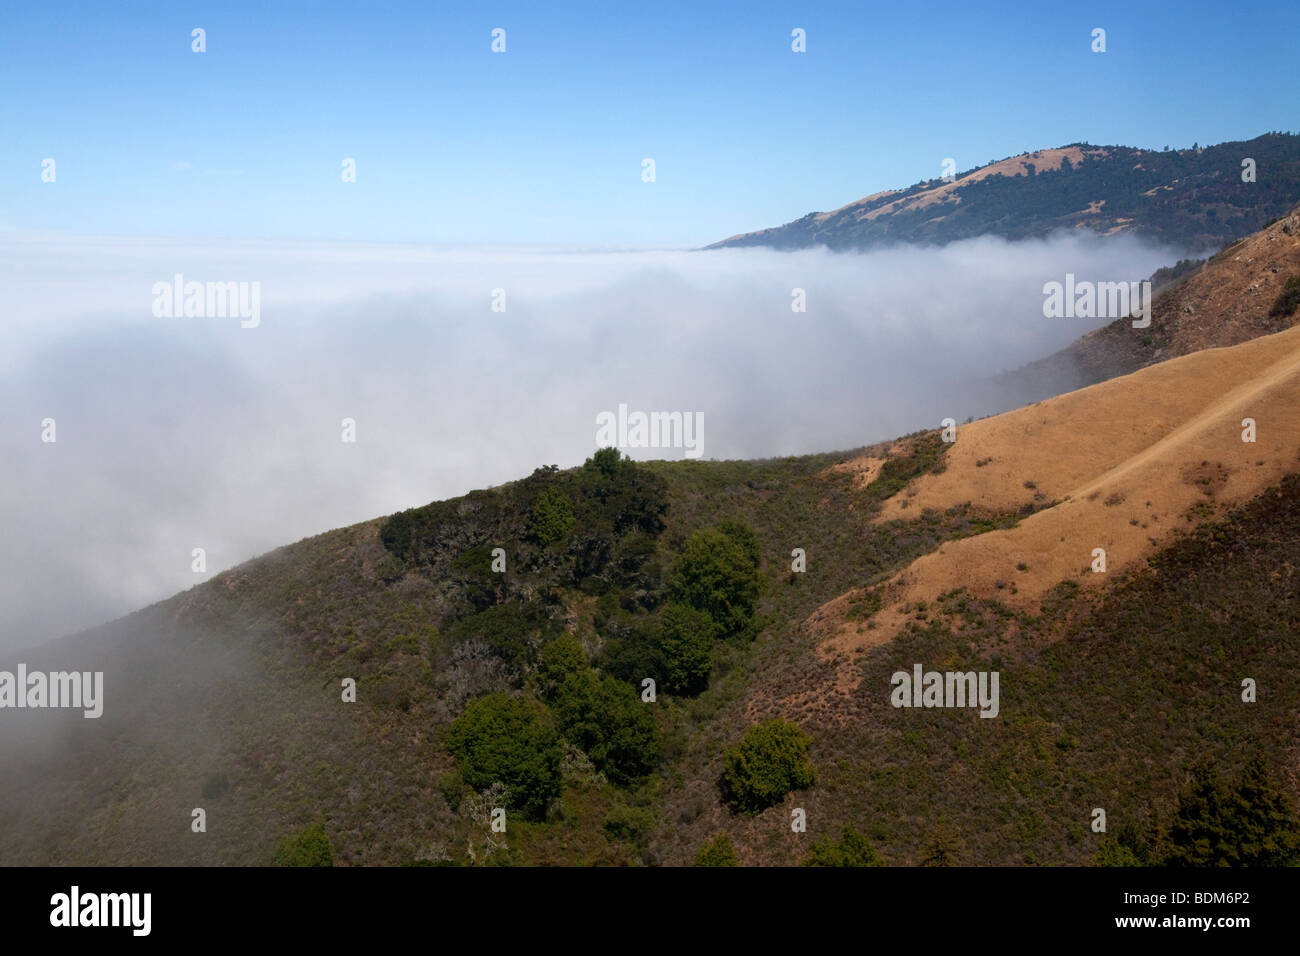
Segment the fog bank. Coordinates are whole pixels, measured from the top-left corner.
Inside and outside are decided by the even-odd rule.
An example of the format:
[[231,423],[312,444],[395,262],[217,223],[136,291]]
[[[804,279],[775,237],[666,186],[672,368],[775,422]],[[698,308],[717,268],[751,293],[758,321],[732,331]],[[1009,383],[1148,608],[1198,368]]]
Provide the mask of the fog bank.
[[[608,410],[673,411],[703,416],[703,458],[754,458],[848,448],[991,411],[962,400],[964,383],[1042,358],[1108,319],[1044,319],[1042,285],[1066,276],[1107,282],[1142,279],[1180,253],[1146,246],[1129,237],[1066,236],[1015,243],[989,238],[924,249],[905,247],[863,254],[745,249],[693,252],[593,253],[405,246],[71,239],[0,234],[0,280],[6,292],[0,331],[0,508],[6,533],[0,555],[0,653],[110,619],[186,588],[259,553],[321,531],[526,475],[541,464],[578,465],[595,448],[596,416]],[[258,283],[260,312],[255,328],[234,317],[157,317],[155,285],[189,281]],[[682,458],[682,448],[626,449],[637,458]],[[191,571],[194,548],[206,549],[207,573]],[[355,442],[344,442],[344,418],[355,421]],[[801,288],[807,311],[791,310]]]

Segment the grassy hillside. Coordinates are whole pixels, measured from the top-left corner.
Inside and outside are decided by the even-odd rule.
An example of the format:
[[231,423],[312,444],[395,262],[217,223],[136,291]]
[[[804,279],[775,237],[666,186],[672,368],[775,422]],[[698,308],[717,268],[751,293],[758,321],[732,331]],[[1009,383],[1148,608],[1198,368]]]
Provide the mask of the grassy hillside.
[[[320,821],[339,864],[468,863],[689,863],[717,833],[730,833],[743,863],[799,862],[812,840],[853,824],[893,863],[914,863],[936,839],[968,862],[1083,862],[1097,849],[1086,814],[1103,805],[1118,824],[1170,802],[1194,754],[1227,755],[1258,743],[1278,766],[1296,739],[1284,724],[1297,702],[1294,583],[1288,575],[1300,531],[1300,493],[1294,479],[1095,596],[1064,588],[1036,615],[953,592],[924,610],[892,644],[874,649],[857,666],[861,684],[811,714],[790,713],[811,736],[816,786],[752,818],[725,808],[717,784],[724,750],[790,690],[814,685],[833,668],[802,621],[833,596],[863,581],[878,581],[943,540],[1013,524],[1019,516],[954,509],[909,522],[878,522],[880,504],[915,476],[943,469],[943,447],[929,434],[866,454],[888,461],[874,476],[850,466],[862,453],[755,462],[649,464],[636,469],[664,492],[668,506],[647,563],[668,567],[693,533],[733,517],[754,529],[762,554],[758,639],[716,645],[707,689],[695,697],[661,693],[652,707],[661,746],[652,772],[615,783],[572,745],[563,760],[563,793],[537,821],[512,816],[503,839],[487,829],[492,794],[478,795],[457,778],[446,729],[472,698],[497,690],[545,700],[533,670],[491,652],[465,655],[457,630],[517,601],[542,611],[510,651],[575,633],[597,667],[610,638],[654,618],[656,601],[620,606],[637,588],[629,582],[606,590],[545,573],[541,554],[482,609],[470,609],[417,549],[400,559],[384,546],[381,520],[306,539],[28,663],[106,661],[109,705],[101,722],[68,719],[20,755],[7,746],[0,852],[8,862],[268,863],[280,838]],[[937,667],[994,667],[1003,673],[1002,718],[985,721],[968,712],[894,710],[888,703],[888,673],[916,661]],[[441,515],[488,512],[526,526],[531,485],[523,481],[432,509]],[[1268,689],[1256,706],[1236,703],[1242,675]],[[809,833],[790,833],[788,806],[808,809]],[[358,703],[341,702],[341,677],[358,679]],[[788,554],[806,548],[809,572],[791,574]],[[208,832],[190,832],[190,811],[206,808]],[[542,479],[581,482],[581,473],[541,471]],[[869,624],[870,602],[856,612]]]
[[[542,469],[528,480],[304,540],[221,574],[209,582],[113,624],[22,658],[31,668],[105,670],[107,713],[98,722],[40,713],[34,722],[6,721],[6,773],[0,791],[0,857],[16,862],[268,862],[280,837],[321,818],[341,864],[400,863],[447,857],[461,862],[483,832],[468,794],[456,785],[444,732],[469,701],[490,691],[536,694],[537,653],[559,633],[575,633],[597,665],[611,637],[651,626],[664,594],[663,572],[692,533],[729,516],[751,523],[763,552],[758,621],[795,619],[856,580],[896,566],[942,537],[985,528],[961,509],[903,537],[872,530],[849,473],[827,470],[856,453],[755,462],[628,465],[634,488],[650,488],[655,504],[636,513],[658,528],[619,523],[646,501],[608,496],[592,511],[579,510],[566,541],[542,546],[529,527],[543,486],[584,486],[584,472]],[[687,700],[661,693],[653,709],[663,740],[664,770],[616,788],[578,751],[566,756],[564,797],[548,822],[510,821],[510,847],[533,862],[623,862],[655,858],[644,847],[646,825],[605,828],[606,818],[654,805],[655,794],[683,742],[723,701],[740,695],[754,644],[718,641],[709,689]],[[784,584],[783,562],[771,558],[805,542],[814,563],[865,538],[879,543],[807,585]],[[898,457],[899,477],[934,465],[939,451],[931,439],[920,453]],[[508,547],[508,571],[500,576],[487,570],[494,540]],[[595,562],[585,575],[584,556],[608,544],[616,560]],[[191,833],[190,813],[197,806],[208,811],[208,832]],[[341,681],[357,680],[357,703],[342,702]]]
[[[9,863],[257,864],[288,860],[353,865],[691,864],[699,859],[753,864],[801,863],[819,840],[819,860],[1074,864],[1092,861],[1107,839],[1089,829],[1094,808],[1110,816],[1108,853],[1151,859],[1166,849],[1176,802],[1192,774],[1208,794],[1257,752],[1281,804],[1296,795],[1296,559],[1300,545],[1295,328],[1223,349],[1202,351],[1034,406],[959,427],[955,444],[930,431],[858,451],[761,461],[632,463],[608,448],[575,469],[540,468],[522,480],[312,537],[249,562],[125,619],[1,663],[0,668],[104,670],[105,716],[6,710],[0,724],[0,860]],[[937,670],[998,670],[1001,713],[891,707],[890,675],[918,664]],[[1111,552],[1108,574],[1089,573],[1089,550],[1100,542]],[[1241,419],[1256,419],[1258,441],[1241,442]],[[1241,701],[1242,679],[1257,682],[1258,702]],[[806,811],[807,832],[791,831],[793,809]],[[508,813],[504,834],[490,827],[498,807]]]
[[[916,864],[929,844],[948,836],[960,864],[1088,863],[1105,839],[1090,830],[1092,809],[1106,809],[1109,833],[1168,819],[1180,790],[1199,761],[1231,772],[1259,751],[1294,796],[1300,666],[1300,477],[1293,476],[1224,520],[1203,526],[1097,594],[1063,584],[1037,615],[952,590],[916,613],[916,619],[891,643],[871,649],[859,667],[860,683],[833,716],[815,727],[812,755],[820,776],[815,790],[789,802],[809,808],[809,836],[835,833],[846,824],[858,827],[893,864]],[[998,670],[1002,681],[1001,717],[986,721],[970,710],[909,710],[890,706],[890,674],[919,662],[939,670]],[[676,837],[684,846],[726,829],[750,861],[795,862],[803,851],[780,807],[751,822],[719,817]],[[807,671],[776,673],[773,667],[764,683],[769,694],[800,685]],[[1249,677],[1261,688],[1256,704],[1241,701],[1242,679]],[[708,775],[706,753],[688,775]],[[806,640],[802,652],[785,658],[814,659]]]

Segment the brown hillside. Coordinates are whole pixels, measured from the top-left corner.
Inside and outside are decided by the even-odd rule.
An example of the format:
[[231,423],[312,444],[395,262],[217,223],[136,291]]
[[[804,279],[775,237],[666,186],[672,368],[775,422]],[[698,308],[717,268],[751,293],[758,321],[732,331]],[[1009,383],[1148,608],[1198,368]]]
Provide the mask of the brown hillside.
[[[853,652],[890,640],[911,616],[916,604],[961,586],[978,596],[994,596],[1012,606],[1034,611],[1047,591],[1064,580],[1099,587],[1114,572],[1138,562],[1170,542],[1176,532],[1253,497],[1295,469],[1300,458],[1300,327],[1226,348],[1211,348],[1012,412],[960,427],[940,473],[922,476],[884,505],[880,520],[914,517],[926,509],[943,509],[967,503],[1000,512],[1043,507],[1013,527],[951,542],[914,562],[882,586],[883,607],[867,621],[849,618],[848,611],[863,589],[849,592],[821,607],[806,623],[822,640],[823,653],[840,661],[839,690],[850,691],[854,685]],[[1242,442],[1242,419],[1250,417],[1257,425],[1257,442]],[[1106,549],[1107,574],[1091,570],[1094,548]]]
[[[1040,380],[1045,385],[1063,380],[1077,388],[1203,349],[1233,345],[1288,328],[1300,320],[1300,312],[1287,317],[1268,315],[1288,277],[1300,275],[1300,205],[1288,215],[1220,252],[1194,274],[1157,295],[1150,329],[1133,329],[1130,319],[1121,319],[1085,335],[1062,351],[1000,378],[999,384],[1010,389]],[[1049,394],[1045,386],[1039,394]]]

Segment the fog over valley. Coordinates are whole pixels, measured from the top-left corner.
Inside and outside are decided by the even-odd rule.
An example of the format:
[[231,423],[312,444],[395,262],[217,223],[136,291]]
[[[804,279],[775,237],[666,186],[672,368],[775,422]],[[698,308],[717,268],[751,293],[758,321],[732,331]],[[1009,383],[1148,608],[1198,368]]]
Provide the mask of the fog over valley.
[[[6,653],[96,624],[183,590],[259,553],[328,529],[525,476],[541,464],[578,465],[595,449],[597,416],[619,410],[679,412],[703,422],[702,458],[761,458],[849,448],[997,410],[962,399],[966,384],[1047,355],[1109,319],[1045,319],[1043,285],[1071,274],[1084,281],[1139,281],[1183,254],[1122,236],[1060,235],[1045,241],[964,240],[941,248],[901,247],[862,254],[756,249],[608,252],[333,244],[71,238],[0,233],[0,269],[9,321],[0,324],[0,451],[7,465],[0,486],[7,543],[0,561],[0,651]],[[178,274],[187,282],[257,283],[259,319],[155,315],[156,284],[171,285]],[[677,448],[626,448],[634,458],[688,458]],[[191,570],[196,547],[206,552],[206,574]],[[345,441],[345,418],[354,422],[355,442]],[[801,288],[807,311],[791,309]]]

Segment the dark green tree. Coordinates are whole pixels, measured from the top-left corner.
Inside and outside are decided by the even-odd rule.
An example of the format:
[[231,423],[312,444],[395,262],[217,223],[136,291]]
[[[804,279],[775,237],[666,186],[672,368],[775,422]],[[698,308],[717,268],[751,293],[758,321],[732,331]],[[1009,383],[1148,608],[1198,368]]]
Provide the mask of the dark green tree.
[[530,522],[530,532],[537,541],[544,546],[563,541],[567,539],[573,527],[575,519],[571,503],[566,495],[555,487],[547,487],[542,490],[535,501]]
[[449,749],[457,757],[461,776],[474,789],[480,791],[499,781],[507,787],[510,806],[530,819],[542,819],[551,800],[559,795],[561,788],[560,764],[563,752],[554,720],[544,705],[537,701],[497,692],[471,702],[449,728],[447,739]]
[[560,729],[567,739],[587,753],[593,764],[615,783],[625,784],[650,772],[659,760],[659,732],[650,707],[643,703],[631,685],[588,668],[570,676],[558,689],[555,710]]
[[814,771],[806,756],[811,740],[796,724],[777,718],[749,728],[738,746],[724,751],[724,768],[721,785],[724,801],[737,811],[753,814],[779,802],[790,792],[813,786]]
[[716,525],[717,530],[730,537],[738,543],[744,552],[753,568],[757,570],[761,564],[761,549],[756,533],[749,525],[737,519],[724,519]]
[[925,867],[947,867],[958,866],[965,849],[964,842],[958,832],[941,817],[922,844],[919,865]]
[[1296,312],[1300,305],[1300,275],[1288,277],[1282,290],[1270,309],[1269,317],[1288,317]]
[[572,676],[588,669],[588,659],[579,639],[573,633],[565,632],[553,638],[543,645],[539,653],[537,675],[539,689],[543,697],[552,699],[562,684]]
[[1112,837],[1108,837],[1100,846],[1093,859],[1093,865],[1108,867],[1135,867],[1152,865],[1153,844],[1159,842],[1159,827],[1154,821],[1149,821],[1141,826],[1130,820],[1121,824]]
[[600,449],[584,462],[584,469],[596,472],[607,478],[616,478],[623,470],[628,461],[616,447],[606,447]]
[[658,631],[658,655],[661,661],[663,689],[670,693],[689,695],[697,694],[707,686],[711,665],[711,654],[714,642],[714,627],[709,615],[684,604],[670,603],[664,609]]
[[721,638],[752,638],[755,634],[754,609],[759,591],[759,580],[753,552],[743,538],[715,528],[697,531],[690,536],[682,553],[675,562],[670,577],[670,593],[673,600],[686,604],[709,615]]
[[1140,867],[1142,863],[1131,848],[1118,840],[1107,840],[1100,846],[1093,859],[1094,865],[1101,867]]
[[1256,754],[1247,761],[1235,779],[1227,780],[1206,763],[1195,768],[1192,779],[1182,792],[1167,834],[1165,865],[1184,867],[1245,866],[1290,866],[1300,864],[1300,826],[1291,797],[1273,782],[1261,754]]

